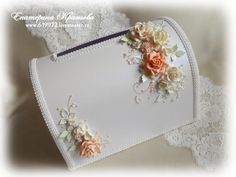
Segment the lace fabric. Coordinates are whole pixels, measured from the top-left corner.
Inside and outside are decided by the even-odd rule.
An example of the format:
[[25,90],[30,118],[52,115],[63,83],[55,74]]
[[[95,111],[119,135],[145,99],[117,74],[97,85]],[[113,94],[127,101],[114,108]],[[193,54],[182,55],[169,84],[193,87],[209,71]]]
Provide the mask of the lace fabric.
[[210,169],[214,169],[219,165],[222,160],[224,156],[224,151],[225,137],[224,128],[225,108],[224,97],[225,99],[224,90],[222,86],[217,86],[212,83],[209,78],[200,75],[200,87],[199,91],[200,99],[200,105],[199,113],[200,119],[195,122],[177,129],[171,131],[165,134],[164,137],[168,142],[171,145],[179,147],[185,147],[191,149],[193,156],[195,160],[198,165]]
[[[198,165],[209,169],[214,168],[220,163],[224,155],[224,150],[225,136],[224,131],[225,105],[224,101],[225,96],[224,88],[221,86],[217,86],[212,83],[209,78],[200,76],[200,99],[199,110],[200,119],[195,122],[171,131],[165,134],[164,137],[170,145],[178,147],[185,147],[191,149],[194,159]],[[45,14],[50,15],[56,15],[61,11],[72,11],[79,15],[85,15],[92,12],[95,17],[91,24],[91,28],[86,31],[76,28],[68,28],[64,27],[54,28],[37,28],[26,26],[33,36],[41,37],[45,39],[47,46],[50,52],[60,51],[73,45],[94,39],[106,35],[126,29],[130,26],[129,20],[123,13],[114,12],[109,4],[100,8],[99,6],[94,7],[78,7],[75,9],[64,9],[64,8],[45,6],[47,7],[37,6],[24,8],[23,13],[29,15]],[[27,20],[25,22],[27,25],[33,21]]]
[[[51,53],[53,53],[57,51],[61,51],[76,44],[80,44],[97,38],[103,36],[120,31],[126,29],[130,26],[129,19],[123,14],[113,11],[109,3],[105,3],[107,4],[103,6],[99,5],[87,6],[86,7],[82,6],[72,9],[68,9],[59,7],[52,7],[48,6],[44,7],[40,6],[34,6],[29,8],[23,8],[23,15],[38,15],[57,16],[61,12],[72,12],[77,16],[85,16],[92,13],[95,19],[85,23],[90,27],[88,28],[64,27],[36,27],[26,26],[36,22],[32,20],[25,20],[26,27],[30,31],[33,36],[41,37],[45,39],[48,48]],[[66,24],[69,23],[81,23],[75,20],[69,20],[67,21],[63,20],[58,21]]]

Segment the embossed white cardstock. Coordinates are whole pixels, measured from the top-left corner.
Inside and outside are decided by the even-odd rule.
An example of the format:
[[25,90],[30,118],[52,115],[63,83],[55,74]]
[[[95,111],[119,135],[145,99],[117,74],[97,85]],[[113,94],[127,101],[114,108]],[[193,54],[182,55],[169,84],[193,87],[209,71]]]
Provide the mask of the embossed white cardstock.
[[197,119],[198,97],[198,68],[191,45],[183,31],[175,21],[165,16],[148,23],[139,24],[128,30],[109,35],[46,57],[32,59],[30,63],[30,73],[36,97],[44,119],[53,138],[68,166],[72,170],[99,160],[160,135],[166,132],[192,122]]

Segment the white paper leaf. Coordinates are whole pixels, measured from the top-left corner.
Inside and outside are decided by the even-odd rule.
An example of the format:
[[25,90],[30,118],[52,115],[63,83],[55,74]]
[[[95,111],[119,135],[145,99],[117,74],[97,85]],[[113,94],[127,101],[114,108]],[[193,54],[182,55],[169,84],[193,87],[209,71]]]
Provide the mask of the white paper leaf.
[[78,124],[78,127],[79,131],[84,132],[88,129],[88,127],[85,123],[81,122]]
[[76,131],[77,133],[84,134],[86,132],[80,127],[81,126],[77,127]]
[[60,111],[60,116],[63,118],[67,118],[69,114],[68,113],[65,109],[62,108]]
[[73,104],[72,103],[71,107],[75,108],[79,106],[77,104]]
[[148,80],[148,77],[144,75],[141,75],[140,78],[140,82],[142,82],[142,83]]
[[67,124],[65,123],[67,122],[66,119],[61,119],[59,123],[61,125]]
[[70,119],[74,119],[76,117],[76,113],[70,113],[69,116]]
[[135,63],[139,64],[142,58],[141,56],[134,56],[133,58],[135,62]]

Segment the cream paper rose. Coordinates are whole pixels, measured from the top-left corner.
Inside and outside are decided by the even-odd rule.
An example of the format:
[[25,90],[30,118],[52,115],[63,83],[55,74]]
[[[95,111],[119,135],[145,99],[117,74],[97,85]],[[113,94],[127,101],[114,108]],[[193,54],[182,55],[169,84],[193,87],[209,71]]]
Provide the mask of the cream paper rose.
[[141,40],[146,40],[148,41],[151,35],[153,30],[151,26],[146,23],[137,22],[134,27],[132,31],[131,30],[131,35],[134,39],[137,38]]
[[177,67],[170,67],[167,71],[167,76],[170,81],[179,81],[181,79],[182,75],[181,71],[180,70],[179,71]]
[[159,30],[156,30],[152,32],[152,37],[153,41],[156,45],[160,45],[162,46],[167,44],[168,37],[169,37],[167,32],[163,30],[157,29]]

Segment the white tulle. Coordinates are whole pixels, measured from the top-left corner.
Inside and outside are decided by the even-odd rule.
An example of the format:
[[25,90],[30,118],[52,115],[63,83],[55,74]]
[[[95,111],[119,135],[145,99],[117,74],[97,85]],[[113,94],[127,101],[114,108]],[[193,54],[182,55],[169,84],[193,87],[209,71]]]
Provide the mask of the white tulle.
[[[164,135],[164,137],[169,143],[171,145],[179,147],[186,147],[190,149],[197,164],[206,168],[213,168],[222,161],[224,153],[224,144],[225,140],[224,131],[225,106],[224,99],[225,98],[223,88],[220,86],[215,86],[207,77],[200,76],[200,120],[169,132]],[[27,27],[30,32],[35,36],[41,37],[45,39],[48,48],[50,52],[60,51],[73,45],[94,39],[98,37],[123,30],[130,26],[129,20],[125,14],[119,13],[112,10],[111,6],[107,4],[108,5],[102,7],[98,6],[94,7],[77,7],[73,9],[65,9],[57,7],[53,7],[47,6],[43,7],[36,6],[24,9],[24,14],[33,15],[39,14],[56,15],[61,11],[72,11],[79,15],[85,15],[92,12],[96,18],[92,22],[90,30],[82,31],[76,28],[37,28]],[[32,22],[29,20],[24,22],[27,24]]]

